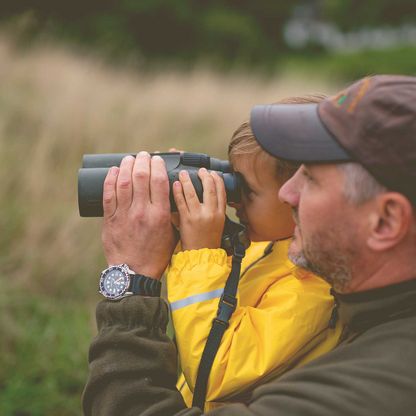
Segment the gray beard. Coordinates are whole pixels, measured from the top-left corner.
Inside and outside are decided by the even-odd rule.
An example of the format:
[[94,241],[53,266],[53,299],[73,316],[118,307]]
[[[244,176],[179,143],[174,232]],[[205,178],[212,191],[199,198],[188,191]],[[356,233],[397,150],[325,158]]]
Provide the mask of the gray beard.
[[[336,291],[341,293],[345,291],[352,279],[352,273],[351,269],[352,261],[357,255],[352,246],[348,245],[349,237],[345,235],[348,230],[340,230],[336,231],[329,231],[325,233],[316,233],[310,240],[308,244],[305,244],[303,250],[295,254],[289,253],[289,259],[296,265],[314,273],[326,280]],[[299,217],[296,209],[292,209],[293,216],[297,225],[299,223]],[[339,243],[340,236],[344,237],[345,244],[342,248]],[[298,225],[300,234],[303,235],[299,224]]]
[[348,256],[340,253],[335,249],[333,253],[321,252],[312,252],[307,255],[303,250],[296,254],[289,254],[289,259],[296,265],[310,271],[326,280],[336,291],[342,293],[348,286],[351,280],[352,274],[349,265]]

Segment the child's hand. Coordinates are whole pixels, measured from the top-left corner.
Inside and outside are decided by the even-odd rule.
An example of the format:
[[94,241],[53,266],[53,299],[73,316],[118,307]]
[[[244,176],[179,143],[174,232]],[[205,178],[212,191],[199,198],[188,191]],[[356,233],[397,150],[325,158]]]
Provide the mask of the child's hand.
[[179,214],[179,228],[182,246],[182,250],[188,250],[206,248],[219,248],[221,245],[221,239],[223,231],[225,219],[226,196],[224,184],[223,180],[214,172],[208,172],[205,168],[201,168],[198,173],[203,186],[203,203],[199,202],[196,192],[187,171],[180,171],[179,180],[173,184],[173,193]]

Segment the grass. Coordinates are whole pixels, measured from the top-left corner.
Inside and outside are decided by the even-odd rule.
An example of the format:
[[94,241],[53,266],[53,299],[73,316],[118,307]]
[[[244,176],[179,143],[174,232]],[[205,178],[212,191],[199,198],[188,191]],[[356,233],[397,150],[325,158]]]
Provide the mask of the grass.
[[306,77],[310,74],[320,74],[321,77],[333,83],[348,83],[365,76],[377,74],[398,74],[416,76],[416,46],[402,46],[381,50],[366,50],[343,53],[337,53],[335,52],[307,57],[299,55],[288,58],[282,68],[282,73],[293,73],[302,74]]
[[141,74],[127,68],[123,70],[106,67],[99,61],[86,56],[47,46],[22,51],[14,47],[12,40],[1,34],[0,41],[0,173],[2,187],[1,202],[4,212],[0,220],[0,267],[12,277],[13,284],[23,284],[32,290],[62,296],[64,286],[87,294],[82,277],[100,268],[103,261],[99,239],[100,220],[78,218],[76,191],[77,170],[83,153],[126,152],[144,150],[163,150],[173,146],[193,151],[207,152],[218,157],[226,157],[226,150],[231,133],[248,115],[253,104],[275,101],[282,96],[331,90],[331,86],[318,81],[312,82],[289,77],[264,80],[242,73],[223,75],[201,68],[185,73],[171,71]]
[[99,271],[105,267],[100,241],[100,219],[79,219],[77,207],[77,173],[83,153],[127,152],[143,150],[163,150],[173,147],[208,153],[224,159],[231,132],[246,119],[253,104],[272,102],[283,96],[298,94],[335,91],[336,87],[311,76],[307,79],[291,76],[262,79],[255,75],[235,72],[224,75],[202,67],[197,67],[187,73],[171,70],[140,73],[130,68],[110,67],[94,57],[44,44],[21,50],[7,34],[0,32],[0,197],[0,269],[3,287],[0,296],[0,320],[2,330],[0,364],[0,415],[5,416],[29,415],[58,416],[80,415],[80,396],[87,373],[87,347],[95,331],[93,316]]
[[0,415],[63,416],[81,414],[79,399],[86,376],[86,347],[91,336],[91,328],[87,323],[91,322],[90,311],[74,300],[58,301],[46,295],[32,297],[20,292],[16,293],[9,292],[1,295],[1,327],[6,329],[7,338],[3,337],[0,343],[2,352],[0,363],[3,373],[1,384]]

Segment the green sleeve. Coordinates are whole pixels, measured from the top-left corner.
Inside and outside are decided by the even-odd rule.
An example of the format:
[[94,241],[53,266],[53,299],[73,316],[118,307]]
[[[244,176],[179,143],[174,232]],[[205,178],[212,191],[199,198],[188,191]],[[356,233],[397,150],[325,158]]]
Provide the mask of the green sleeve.
[[91,416],[161,415],[174,414],[185,407],[182,398],[175,388],[177,373],[176,349],[166,334],[166,326],[168,319],[168,308],[163,299],[137,296],[131,296],[118,301],[103,301],[98,304],[96,314],[98,334],[91,344],[89,354],[89,376],[83,394],[83,408],[85,416]]
[[[416,347],[416,318],[392,321],[369,330],[352,343],[343,345],[303,367],[288,372],[278,380],[266,382],[255,390],[248,406],[241,404],[227,405],[209,412],[209,416],[348,416],[352,415],[367,416],[412,415],[416,406]],[[89,359],[89,376],[83,395],[83,407],[85,416],[198,416],[202,413],[197,409],[186,409],[182,397],[175,387],[177,363],[176,349],[165,333],[168,316],[168,310],[164,301],[158,298],[131,296],[118,302],[104,301],[97,306],[98,335],[91,345]]]
[[[98,334],[91,344],[89,354],[89,376],[83,394],[82,401],[84,416],[199,416],[203,413],[197,408],[187,409],[179,392],[175,386],[177,375],[177,350],[165,332],[168,318],[168,307],[162,299],[137,296],[132,296],[119,301],[103,301],[98,304],[96,314]],[[236,404],[217,410],[212,414],[227,416],[255,416],[245,405]]]

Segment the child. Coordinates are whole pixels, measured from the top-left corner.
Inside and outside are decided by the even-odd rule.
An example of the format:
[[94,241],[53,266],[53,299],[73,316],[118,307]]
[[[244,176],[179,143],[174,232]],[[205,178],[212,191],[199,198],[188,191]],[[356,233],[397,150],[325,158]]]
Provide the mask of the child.
[[[229,157],[235,171],[243,176],[245,184],[241,204],[233,204],[241,223],[245,225],[252,243],[243,260],[238,291],[238,304],[223,337],[210,373],[205,406],[206,411],[229,401],[246,401],[254,387],[292,368],[303,364],[335,347],[341,332],[341,327],[333,329],[330,322],[334,306],[329,285],[320,278],[293,265],[286,255],[294,227],[290,207],[279,201],[278,192],[281,186],[296,170],[296,166],[274,158],[260,148],[251,131],[249,123],[243,123],[234,133],[229,148]],[[218,301],[230,271],[230,260],[220,246],[225,214],[226,197],[223,182],[216,174],[201,170],[200,177],[204,188],[203,203],[199,203],[187,173],[180,174],[180,181],[174,184],[174,195],[179,214],[182,251],[174,255],[167,275],[168,299],[171,305],[173,321],[183,374],[179,377],[178,386],[187,404],[191,407],[193,392],[200,360],[218,305]],[[285,103],[304,103],[319,102],[323,97],[298,97],[281,101]]]

